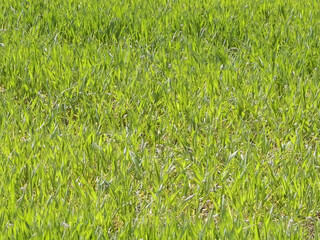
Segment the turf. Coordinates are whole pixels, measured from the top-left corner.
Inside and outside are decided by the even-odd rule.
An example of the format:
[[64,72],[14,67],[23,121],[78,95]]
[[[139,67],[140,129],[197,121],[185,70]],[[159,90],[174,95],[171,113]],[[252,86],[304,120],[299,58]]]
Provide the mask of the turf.
[[2,239],[299,239],[319,238],[320,198],[319,170],[320,88],[319,74],[320,52],[320,5],[319,1],[277,0],[164,0],[58,0],[54,1],[32,0],[26,1],[0,0],[0,226]]

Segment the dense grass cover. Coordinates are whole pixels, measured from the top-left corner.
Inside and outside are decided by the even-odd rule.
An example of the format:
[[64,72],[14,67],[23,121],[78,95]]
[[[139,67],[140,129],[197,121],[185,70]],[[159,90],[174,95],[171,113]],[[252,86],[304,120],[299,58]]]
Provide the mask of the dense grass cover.
[[208,1],[190,0],[58,0],[54,1],[34,0],[0,0],[0,220],[1,238],[6,239],[171,239],[291,239],[319,237],[320,197],[319,122],[320,86],[319,75],[320,52],[320,5],[319,1],[223,0]]

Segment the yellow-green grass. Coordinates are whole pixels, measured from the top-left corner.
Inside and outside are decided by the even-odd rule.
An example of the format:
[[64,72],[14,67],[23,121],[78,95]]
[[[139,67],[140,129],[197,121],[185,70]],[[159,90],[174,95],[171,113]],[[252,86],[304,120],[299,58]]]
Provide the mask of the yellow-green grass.
[[319,1],[293,0],[220,0],[82,0],[30,1],[0,0],[0,221],[1,239],[298,239],[319,238],[320,186],[319,182],[320,76],[320,5]]

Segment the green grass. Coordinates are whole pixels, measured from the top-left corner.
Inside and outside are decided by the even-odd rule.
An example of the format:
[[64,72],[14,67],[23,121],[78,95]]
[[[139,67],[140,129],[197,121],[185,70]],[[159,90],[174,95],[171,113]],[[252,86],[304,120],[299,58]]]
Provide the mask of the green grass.
[[1,239],[300,239],[320,238],[320,155],[319,151],[320,123],[320,5],[319,1],[279,0],[208,0],[82,0],[30,1],[0,0],[0,219]]

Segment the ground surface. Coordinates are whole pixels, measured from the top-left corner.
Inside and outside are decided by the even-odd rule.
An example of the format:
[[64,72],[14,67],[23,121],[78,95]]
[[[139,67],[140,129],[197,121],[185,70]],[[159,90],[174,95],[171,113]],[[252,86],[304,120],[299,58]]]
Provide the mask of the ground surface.
[[5,239],[80,239],[267,239],[310,238],[319,236],[320,196],[319,123],[320,4],[315,1],[223,0],[219,1],[179,0],[154,1],[139,0],[27,1],[1,0],[0,27],[0,220],[1,236]]

